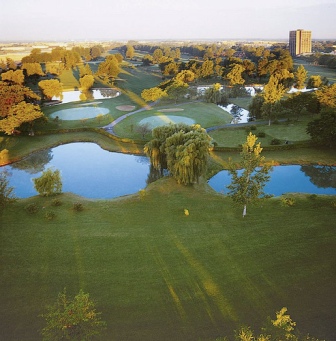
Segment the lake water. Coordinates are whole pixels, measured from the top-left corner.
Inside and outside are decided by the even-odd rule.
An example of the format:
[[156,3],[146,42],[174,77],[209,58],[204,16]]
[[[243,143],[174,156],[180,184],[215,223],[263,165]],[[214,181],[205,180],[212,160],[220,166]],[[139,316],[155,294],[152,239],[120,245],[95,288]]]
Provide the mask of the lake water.
[[[71,143],[34,153],[21,161],[0,168],[0,170],[9,173],[9,185],[14,187],[16,196],[22,198],[38,195],[33,186],[33,178],[39,177],[43,171],[50,168],[60,170],[63,184],[63,192],[71,192],[87,198],[107,199],[135,193],[147,186],[147,182],[155,179],[155,174],[150,173],[150,165],[148,157],[106,151],[94,143]],[[265,187],[265,192],[277,196],[290,192],[295,192],[336,195],[336,167],[320,166],[276,166],[271,173],[271,179]],[[209,185],[217,191],[227,193],[226,187],[230,182],[230,177],[228,171],[222,171],[209,180]]]
[[[271,177],[265,186],[264,192],[275,196],[279,196],[283,194],[293,192],[302,193],[319,194],[336,195],[336,167],[313,165],[302,166],[296,165],[275,166],[270,174]],[[230,184],[231,178],[229,172],[224,170],[218,173],[208,181],[209,185],[218,192],[226,194],[228,193],[226,186]]]
[[61,173],[63,185],[63,192],[71,192],[84,197],[107,199],[135,193],[147,186],[146,181],[148,177],[150,165],[147,157],[116,153],[106,151],[94,143],[72,143],[35,153],[29,157],[17,163],[0,168],[0,171],[4,170],[10,174],[9,178],[10,186],[14,187],[16,196],[22,198],[33,196],[37,194],[34,188],[32,179],[40,176],[42,171],[51,168],[55,170],[59,169]]
[[64,103],[74,102],[79,101],[94,100],[103,99],[114,98],[120,95],[120,92],[115,89],[107,88],[103,88],[99,89],[93,89],[85,91],[73,90],[75,91],[65,91],[62,93],[62,97],[58,97],[54,96],[51,100],[61,100],[63,104]]

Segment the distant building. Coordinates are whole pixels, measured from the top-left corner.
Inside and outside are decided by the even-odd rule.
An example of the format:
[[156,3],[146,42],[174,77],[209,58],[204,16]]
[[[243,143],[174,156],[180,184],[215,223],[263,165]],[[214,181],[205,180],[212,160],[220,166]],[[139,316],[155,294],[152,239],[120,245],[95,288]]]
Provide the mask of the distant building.
[[307,53],[311,53],[312,49],[311,36],[311,31],[306,31],[302,29],[297,29],[299,30],[291,31],[289,33],[289,45],[290,55],[295,56]]

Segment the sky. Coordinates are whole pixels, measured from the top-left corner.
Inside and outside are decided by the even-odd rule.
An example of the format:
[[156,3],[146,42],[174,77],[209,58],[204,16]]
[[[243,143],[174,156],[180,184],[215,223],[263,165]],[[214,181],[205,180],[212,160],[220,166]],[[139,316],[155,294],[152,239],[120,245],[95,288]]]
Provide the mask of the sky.
[[0,8],[1,12],[0,27],[0,41],[53,41],[132,40],[147,40],[151,39],[168,40],[195,40],[212,39],[216,40],[237,39],[288,39],[288,31],[299,29],[312,30],[312,39],[336,39],[336,0],[198,0],[56,0],[8,0],[2,2]]

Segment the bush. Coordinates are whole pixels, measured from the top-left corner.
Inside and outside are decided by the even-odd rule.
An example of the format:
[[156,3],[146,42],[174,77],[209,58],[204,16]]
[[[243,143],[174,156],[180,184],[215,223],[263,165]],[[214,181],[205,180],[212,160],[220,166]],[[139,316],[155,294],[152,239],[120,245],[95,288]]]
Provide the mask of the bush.
[[53,199],[51,203],[51,205],[57,207],[57,206],[61,206],[62,205],[62,201],[59,199]]
[[265,132],[258,132],[257,135],[257,137],[262,138],[264,138],[266,136]]
[[275,139],[272,139],[270,144],[273,145],[280,145],[281,143],[282,142],[278,139],[274,138]]
[[45,214],[45,218],[50,221],[51,220],[53,220],[56,216],[57,215],[53,212],[46,212]]
[[294,198],[284,197],[286,198],[281,198],[281,202],[283,206],[290,207],[294,206],[295,204],[295,200]]
[[84,209],[83,205],[81,205],[83,204],[79,202],[75,202],[73,205],[73,210],[77,212],[83,211]]
[[32,203],[30,205],[29,203],[26,207],[25,205],[25,210],[30,214],[34,214],[38,212],[39,208],[37,205],[38,204]]
[[61,193],[62,189],[62,183],[61,179],[60,172],[59,170],[51,171],[53,170],[49,169],[45,171],[44,171],[40,177],[39,178],[35,178],[33,179],[35,188],[38,193],[43,196],[49,196]]
[[246,132],[249,133],[252,131],[258,130],[257,129],[256,125],[252,125],[250,126],[246,126],[245,129]]

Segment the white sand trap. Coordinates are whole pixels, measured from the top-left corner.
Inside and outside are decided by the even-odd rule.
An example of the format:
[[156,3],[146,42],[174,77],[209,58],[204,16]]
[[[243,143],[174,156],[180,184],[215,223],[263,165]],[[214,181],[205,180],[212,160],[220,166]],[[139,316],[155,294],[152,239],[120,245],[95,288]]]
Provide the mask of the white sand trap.
[[139,123],[139,125],[149,124],[150,128],[152,129],[156,127],[171,124],[184,123],[188,125],[192,125],[195,124],[195,120],[185,117],[181,116],[165,115],[160,115],[156,116],[152,116],[142,119]]
[[81,106],[88,106],[93,105],[100,104],[103,102],[93,102],[89,103],[79,104]]
[[121,111],[131,111],[135,109],[135,106],[129,105],[123,105],[121,106],[116,106],[116,110],[117,109]]
[[177,112],[185,110],[182,108],[166,108],[168,109],[163,109],[157,111],[159,112]]

